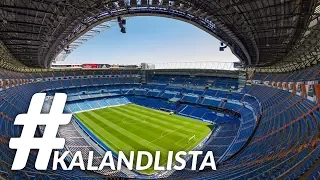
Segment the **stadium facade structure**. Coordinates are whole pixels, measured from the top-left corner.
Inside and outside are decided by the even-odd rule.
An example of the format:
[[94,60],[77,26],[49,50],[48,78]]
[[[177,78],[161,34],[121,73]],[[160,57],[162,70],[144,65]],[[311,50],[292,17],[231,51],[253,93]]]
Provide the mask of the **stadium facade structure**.
[[[12,125],[17,114],[26,112],[32,95],[37,92],[48,92],[48,105],[54,92],[66,92],[69,96],[65,111],[74,112],[104,106],[133,102],[150,108],[165,109],[200,120],[207,120],[215,123],[219,126],[206,143],[203,150],[213,150],[217,156],[218,171],[205,170],[196,173],[185,170],[159,174],[146,178],[167,177],[177,179],[268,179],[282,178],[287,179],[319,179],[319,159],[320,155],[319,134],[320,113],[319,109],[320,89],[319,82],[320,70],[318,65],[319,57],[319,0],[259,0],[255,1],[223,0],[219,1],[171,0],[122,0],[118,1],[108,0],[65,0],[61,1],[35,0],[1,0],[0,5],[0,77],[1,81],[0,102],[0,125],[1,131],[0,142],[0,176],[9,179],[101,179],[106,177],[137,178],[142,176],[136,172],[103,170],[99,172],[82,171],[75,169],[71,171],[36,171],[33,166],[37,152],[31,153],[27,167],[21,171],[10,171],[15,152],[8,148],[9,138],[20,136],[21,127]],[[177,19],[190,23],[209,33],[228,46],[241,62],[241,71],[225,71],[202,69],[187,69],[175,70],[169,69],[147,70],[128,69],[100,70],[58,70],[48,69],[57,55],[83,35],[104,22],[120,17],[142,16],[158,16]],[[82,140],[76,142],[67,138],[66,149],[77,150],[80,144],[99,152],[99,146],[95,147],[74,121],[59,132],[60,136],[66,137],[75,136]],[[167,102],[173,97],[180,99],[176,105]],[[41,136],[41,127],[36,132],[36,136]]]

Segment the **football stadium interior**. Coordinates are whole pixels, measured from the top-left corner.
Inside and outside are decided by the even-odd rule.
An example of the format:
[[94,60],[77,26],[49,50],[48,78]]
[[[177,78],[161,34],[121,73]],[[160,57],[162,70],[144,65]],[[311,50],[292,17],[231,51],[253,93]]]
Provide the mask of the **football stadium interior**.
[[[183,179],[304,179],[313,180],[320,179],[320,82],[320,68],[318,64],[320,60],[320,1],[315,0],[128,0],[0,0],[0,169],[0,179],[7,179],[153,179],[160,178]],[[54,68],[52,64],[59,57],[70,53],[85,34],[99,32],[99,28],[108,27],[103,23],[111,21],[116,22],[122,33],[126,33],[125,20],[133,16],[156,16],[175,19],[193,24],[222,42],[220,51],[228,46],[241,63],[234,63],[235,70],[213,68],[203,65],[185,68],[153,68],[145,63],[140,66],[116,66],[108,65],[91,67],[78,65],[74,67]],[[149,169],[142,171],[124,169],[114,170],[109,168],[93,171],[85,171],[75,168],[67,172],[59,168],[55,171],[49,166],[47,171],[37,171],[34,166],[38,150],[32,150],[25,169],[17,171],[10,170],[16,151],[9,148],[10,137],[20,137],[23,126],[14,125],[15,118],[18,114],[27,113],[31,97],[40,91],[47,94],[42,113],[48,113],[55,93],[65,93],[69,96],[63,112],[73,114],[71,122],[67,125],[59,127],[58,136],[66,139],[64,151],[69,150],[72,154],[65,159],[69,164],[74,153],[80,150],[84,155],[84,161],[88,161],[88,151],[94,151],[93,164],[99,164],[105,151],[112,151],[115,158],[119,149],[126,154],[130,151],[146,150],[151,152],[160,151],[165,154],[169,151],[192,150],[213,151],[218,170],[205,169],[200,171],[191,171],[191,162],[187,161],[186,168],[180,171],[156,171]],[[41,137],[46,127],[38,126],[34,137]],[[197,161],[201,161],[204,157],[200,156]]]

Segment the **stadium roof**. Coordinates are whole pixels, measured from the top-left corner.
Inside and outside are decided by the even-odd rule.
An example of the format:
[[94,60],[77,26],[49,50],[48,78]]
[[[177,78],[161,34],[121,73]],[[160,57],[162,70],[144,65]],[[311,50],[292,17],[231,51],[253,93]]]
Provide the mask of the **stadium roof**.
[[245,67],[260,67],[273,69],[292,70],[307,66],[317,61],[319,54],[318,42],[320,38],[318,18],[320,9],[318,0],[219,0],[215,1],[209,0],[177,0],[173,1],[163,0],[122,0],[118,1],[106,0],[0,0],[0,39],[6,48],[3,52],[10,52],[13,56],[12,60],[6,56],[5,60],[10,61],[17,60],[30,67],[37,67],[48,68],[55,57],[72,42],[85,33],[101,23],[114,19],[119,16],[134,16],[149,15],[169,17],[189,22],[208,32],[229,46],[233,52],[241,61]]

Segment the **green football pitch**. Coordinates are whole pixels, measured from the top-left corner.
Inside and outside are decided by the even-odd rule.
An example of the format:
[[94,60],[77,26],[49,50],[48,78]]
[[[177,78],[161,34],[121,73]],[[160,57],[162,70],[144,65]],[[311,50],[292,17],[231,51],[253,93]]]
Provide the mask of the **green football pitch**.
[[[198,145],[213,130],[214,125],[185,117],[176,115],[171,115],[166,112],[155,110],[132,104],[127,105],[111,107],[84,112],[76,113],[75,117],[79,120],[98,138],[109,148],[116,153],[123,151],[126,156],[129,157],[130,151],[148,151],[154,155],[156,151],[161,151],[160,165],[166,165],[168,151],[178,152],[179,151],[184,151],[188,152]],[[154,174],[153,165],[149,169],[139,172],[145,174]],[[142,158],[142,165],[146,164],[147,158]]]

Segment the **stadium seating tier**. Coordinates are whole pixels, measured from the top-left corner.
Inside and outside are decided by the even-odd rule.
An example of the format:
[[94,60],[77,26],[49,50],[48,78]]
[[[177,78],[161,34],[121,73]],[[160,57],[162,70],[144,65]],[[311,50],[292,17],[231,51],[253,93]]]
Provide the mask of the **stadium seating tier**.
[[[50,177],[65,179],[72,179],[84,177],[95,179],[101,179],[100,175],[75,170],[71,172],[60,171],[38,174],[31,165],[35,162],[35,156],[31,154],[26,170],[19,172],[13,172],[9,169],[15,153],[8,148],[8,141],[10,137],[20,136],[21,127],[13,125],[14,118],[19,114],[26,112],[32,95],[38,92],[46,92],[49,97],[58,92],[68,93],[68,101],[64,112],[75,112],[116,105],[132,102],[151,108],[172,111],[178,114],[217,123],[219,127],[215,135],[210,139],[203,150],[214,150],[218,165],[218,171],[213,172],[205,170],[196,174],[186,170],[172,173],[171,178],[210,179],[244,179],[248,178],[265,179],[284,178],[293,179],[308,175],[307,179],[319,179],[319,168],[314,168],[319,158],[319,130],[320,114],[318,105],[309,100],[289,92],[274,88],[260,85],[248,85],[240,92],[234,91],[230,93],[229,89],[237,90],[238,84],[236,79],[204,77],[197,77],[169,75],[155,75],[148,84],[141,84],[137,77],[107,77],[110,73],[102,73],[106,77],[83,78],[76,78],[76,76],[90,75],[95,73],[77,71],[72,73],[60,72],[38,74],[38,73],[25,74],[19,73],[2,73],[1,77],[35,79],[40,79],[24,84],[2,89],[0,93],[0,108],[1,148],[1,165],[0,174],[4,177],[13,179],[17,178],[46,179]],[[127,177],[127,173],[115,172],[111,176]],[[290,80],[303,79],[302,76],[292,75]],[[85,141],[71,141],[69,145],[85,143]],[[269,79],[255,74],[255,79]],[[46,82],[43,77],[56,77]],[[41,136],[41,130],[37,129],[36,136]],[[178,103],[169,102],[173,99],[177,99]],[[190,84],[201,88],[193,89]],[[73,78],[64,78],[69,76]]]

